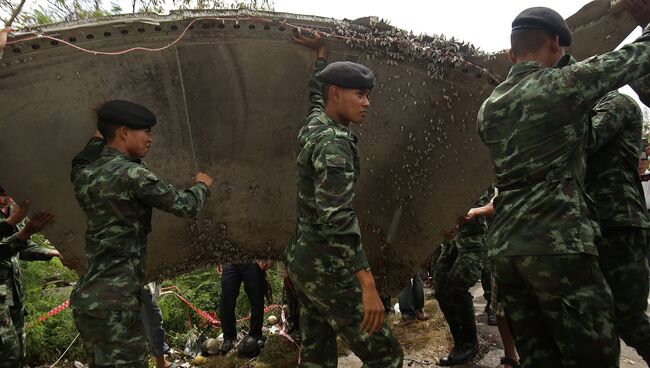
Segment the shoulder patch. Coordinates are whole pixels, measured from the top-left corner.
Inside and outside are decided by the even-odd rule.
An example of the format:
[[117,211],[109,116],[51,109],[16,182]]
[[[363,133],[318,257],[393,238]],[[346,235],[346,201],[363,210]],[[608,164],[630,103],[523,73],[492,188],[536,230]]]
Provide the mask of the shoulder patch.
[[326,166],[328,167],[345,168],[346,166],[346,158],[341,155],[337,154],[327,154],[325,155],[326,161]]

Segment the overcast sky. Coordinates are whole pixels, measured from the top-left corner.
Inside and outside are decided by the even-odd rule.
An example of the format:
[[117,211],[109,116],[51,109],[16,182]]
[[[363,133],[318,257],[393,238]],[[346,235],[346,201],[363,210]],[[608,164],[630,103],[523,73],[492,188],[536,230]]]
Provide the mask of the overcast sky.
[[581,8],[589,0],[501,0],[497,1],[475,0],[412,0],[390,1],[346,0],[312,1],[289,0],[278,0],[274,2],[276,11],[290,12],[331,17],[341,19],[354,19],[371,15],[390,20],[391,24],[399,28],[411,30],[415,33],[443,34],[471,42],[486,51],[498,51],[509,47],[510,24],[515,16],[523,9],[534,6],[547,6],[553,8],[566,18]]
[[[572,15],[591,0],[499,0],[495,1],[479,0],[403,0],[399,1],[355,0],[273,0],[275,11],[330,17],[338,19],[354,19],[367,16],[376,16],[390,21],[392,25],[416,33],[441,34],[470,42],[485,51],[494,52],[509,48],[510,25],[515,16],[524,9],[535,6],[544,6],[552,8],[566,18]],[[121,7],[126,10],[131,8],[131,0],[117,0]],[[623,44],[631,41],[640,35],[641,31],[638,27],[635,31]],[[621,91],[637,97],[631,89],[626,88]],[[166,9],[171,9],[171,1],[169,0]]]
[[[468,41],[486,51],[499,51],[509,47],[510,24],[516,15],[524,9],[533,6],[545,6],[553,8],[566,18],[578,11],[590,0],[501,0],[494,1],[480,0],[403,0],[399,1],[343,0],[328,0],[324,1],[308,0],[273,0],[275,11],[330,17],[338,19],[354,19],[367,16],[376,16],[389,20],[392,25],[415,33],[442,34]],[[126,10],[131,8],[131,0],[117,0],[121,7]],[[104,0],[104,7],[109,7],[110,0]],[[171,8],[171,1],[167,0],[168,4],[167,9]]]

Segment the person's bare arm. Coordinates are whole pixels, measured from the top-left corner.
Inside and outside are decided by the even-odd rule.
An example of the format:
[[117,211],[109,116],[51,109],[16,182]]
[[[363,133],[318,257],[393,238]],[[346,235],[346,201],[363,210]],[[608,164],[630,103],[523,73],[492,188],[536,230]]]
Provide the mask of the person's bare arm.
[[322,89],[323,85],[317,77],[316,79],[316,74],[322,70],[327,64],[326,58],[328,53],[326,45],[321,38],[320,34],[315,33],[311,36],[303,35],[300,31],[296,30],[292,35],[294,42],[307,48],[316,51],[317,57],[313,72],[308,84],[310,105],[310,114],[314,113],[318,113],[325,108],[325,101]]
[[5,48],[7,40],[8,34],[13,31],[13,28],[9,27],[7,27],[1,30],[0,31],[0,52],[1,50],[1,49]]
[[383,325],[385,316],[384,310],[384,306],[377,291],[373,275],[370,270],[364,269],[356,272],[356,276],[361,286],[362,294],[362,301],[364,309],[364,318],[361,324],[361,330],[372,335],[381,329]]
[[466,220],[471,220],[478,217],[485,217],[489,218],[493,216],[494,212],[494,207],[492,202],[491,202],[486,205],[481,207],[479,207],[473,208],[469,210],[466,216]]
[[327,58],[327,48],[321,37],[321,35],[317,32],[312,33],[310,36],[303,35],[300,31],[296,30],[296,31],[292,33],[292,38],[294,42],[317,52],[317,58]]

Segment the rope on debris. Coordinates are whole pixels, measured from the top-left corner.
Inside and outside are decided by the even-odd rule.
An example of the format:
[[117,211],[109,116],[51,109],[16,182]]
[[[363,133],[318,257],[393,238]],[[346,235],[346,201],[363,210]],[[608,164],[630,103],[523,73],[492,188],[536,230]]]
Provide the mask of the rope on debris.
[[[40,33],[34,36],[23,38],[13,41],[7,42],[7,46],[31,40],[43,38],[58,42],[82,52],[88,53],[93,55],[114,56],[123,55],[135,51],[159,52],[169,48],[179,42],[185,36],[187,32],[197,21],[212,20],[224,22],[227,21],[234,21],[236,25],[241,21],[245,21],[250,20],[262,23],[277,23],[295,29],[300,30],[304,29],[316,33],[322,34],[328,37],[340,39],[352,42],[364,43],[381,41],[381,38],[370,38],[368,40],[321,31],[310,26],[293,24],[285,21],[253,16],[244,17],[233,16],[229,17],[203,17],[193,19],[185,28],[178,37],[168,44],[158,48],[136,47],[114,52],[90,50],[73,44],[64,40],[45,33]],[[469,61],[460,55],[458,60],[469,66],[477,69],[486,74],[491,78],[498,83],[500,80],[485,68]]]

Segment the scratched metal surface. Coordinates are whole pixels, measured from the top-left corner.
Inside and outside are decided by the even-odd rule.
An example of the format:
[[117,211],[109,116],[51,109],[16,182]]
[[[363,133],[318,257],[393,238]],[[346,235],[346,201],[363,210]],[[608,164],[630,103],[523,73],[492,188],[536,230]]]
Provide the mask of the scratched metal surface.
[[[133,52],[119,56],[97,56],[40,38],[10,44],[0,62],[0,141],[5,159],[1,161],[2,184],[18,198],[31,198],[36,209],[52,209],[58,220],[45,234],[66,257],[83,258],[84,215],[77,206],[69,179],[70,161],[95,130],[92,107],[107,99],[127,99],[149,106],[161,121],[154,129],[154,146],[145,161],[172,184],[187,186],[196,170],[208,171],[216,180],[209,203],[196,220],[183,220],[156,210],[148,247],[147,274],[150,279],[179,274],[203,265],[255,257],[280,257],[292,233],[295,214],[295,174],[296,136],[307,110],[307,82],[316,56],[290,41],[291,24],[328,30],[355,29],[358,35],[372,28],[326,18],[286,14],[214,11],[210,12],[178,12],[169,16],[143,15],[116,17],[99,21],[55,25],[42,30],[81,47],[99,51],[114,51],[136,46],[159,47],[174,41],[194,18],[239,16],[240,21],[208,19],[196,21],[179,42],[159,52]],[[487,154],[475,132],[475,116],[481,101],[489,94],[495,82],[490,75],[501,73],[496,67],[486,72],[471,66],[441,67],[442,79],[428,76],[431,65],[421,58],[398,56],[352,46],[344,40],[332,38],[330,60],[350,60],[364,63],[376,72],[378,84],[372,93],[372,103],[366,123],[353,128],[359,133],[362,171],[355,206],[360,219],[364,246],[382,287],[396,292],[442,240],[442,231],[451,228],[456,217],[466,211],[493,179]],[[491,63],[483,57],[466,55],[476,63]]]

